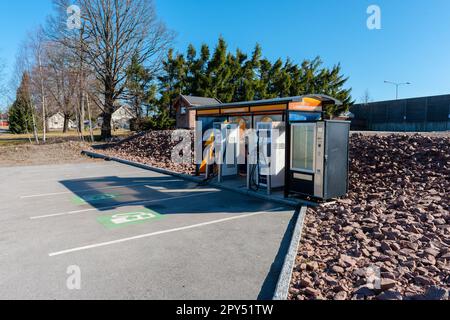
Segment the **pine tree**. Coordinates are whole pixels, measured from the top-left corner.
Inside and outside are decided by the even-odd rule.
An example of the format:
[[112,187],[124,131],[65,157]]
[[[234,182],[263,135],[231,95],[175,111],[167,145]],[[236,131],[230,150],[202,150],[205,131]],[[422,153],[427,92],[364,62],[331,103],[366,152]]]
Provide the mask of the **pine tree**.
[[260,100],[272,98],[273,96],[270,95],[269,90],[270,76],[270,72],[272,69],[272,65],[270,61],[266,59],[262,59],[260,62],[259,70],[257,72],[256,89],[255,96],[255,100]]
[[230,90],[230,88],[228,85],[228,81],[231,80],[231,71],[227,62],[228,58],[227,49],[227,45],[224,39],[221,36],[212,57],[209,61],[207,71],[208,81],[210,85],[207,91],[206,90],[207,95],[206,96],[218,98],[221,102],[231,102],[233,98],[233,94]]
[[237,72],[240,78],[236,82],[238,85],[237,92],[239,93],[235,97],[235,101],[250,101],[254,100],[257,95],[258,87],[258,71],[260,67],[261,63],[261,59],[262,51],[261,47],[257,44],[252,54],[251,59],[248,59],[247,55],[238,50],[236,54],[237,65],[240,69],[240,72]]
[[186,88],[187,77],[187,73],[186,62],[182,54],[174,55],[174,51],[170,49],[166,59],[163,63],[163,70],[164,74],[159,78],[161,90],[160,107],[167,110],[172,117],[174,117],[173,103],[176,98],[181,94],[183,94]]
[[189,45],[185,59],[183,54],[175,55],[173,50],[169,51],[167,58],[164,62],[163,75],[159,78],[160,84],[160,107],[169,110],[174,99],[180,94],[217,98],[225,103],[230,102],[246,101],[277,98],[310,94],[326,94],[344,102],[343,106],[339,108],[330,107],[328,111],[331,114],[336,114],[346,110],[352,104],[351,89],[345,88],[348,79],[343,76],[341,66],[337,65],[332,68],[325,68],[320,57],[310,60],[305,60],[300,64],[296,64],[290,59],[277,59],[274,63],[263,57],[261,46],[257,45],[250,56],[238,49],[235,53],[229,52],[225,41],[221,36],[212,54],[208,46],[203,44],[199,54],[193,45]]
[[127,77],[126,82],[126,92],[125,96],[132,106],[134,111],[138,118],[141,118],[143,114],[143,107],[144,105],[148,106],[151,100],[153,100],[155,93],[155,89],[152,83],[152,77],[149,70],[144,67],[139,61],[140,61],[139,55],[136,53],[132,58],[130,64],[127,69],[126,73]]
[[21,134],[28,133],[33,131],[32,116],[32,106],[30,90],[30,78],[28,74],[24,72],[20,86],[16,94],[16,99],[9,111],[9,127],[10,131],[14,134]]
[[208,73],[208,64],[210,57],[210,51],[209,47],[205,43],[201,47],[199,56],[197,59],[197,53],[193,45],[190,45],[188,49],[187,60],[187,73],[186,94],[197,96],[206,96],[211,86],[211,80]]

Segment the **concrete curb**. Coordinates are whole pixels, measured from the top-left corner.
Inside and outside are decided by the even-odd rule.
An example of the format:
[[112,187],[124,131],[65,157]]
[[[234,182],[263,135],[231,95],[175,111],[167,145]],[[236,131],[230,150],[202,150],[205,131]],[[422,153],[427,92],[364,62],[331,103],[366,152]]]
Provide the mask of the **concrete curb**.
[[306,217],[307,207],[303,207],[298,210],[297,216],[297,220],[294,232],[292,237],[291,242],[288,253],[287,253],[276,289],[273,299],[279,301],[284,301],[288,299],[289,292],[295,261],[297,256],[300,243],[302,236],[305,219]]
[[240,194],[249,196],[254,197],[259,199],[277,203],[287,206],[292,207],[297,207],[303,203],[293,200],[288,200],[273,198],[269,196],[261,194],[260,194],[254,191],[241,189],[237,189],[232,187],[225,186],[215,182],[209,182],[208,184],[211,186],[221,189],[238,193]]
[[113,161],[124,164],[143,169],[153,171],[157,173],[168,175],[184,179],[190,181],[194,182],[199,183],[203,182],[203,180],[199,178],[193,177],[189,175],[183,174],[147,165],[118,158],[114,157],[106,156],[105,155],[88,151],[82,151],[82,155],[84,155],[96,159],[101,159]]
[[[114,157],[106,156],[102,154],[97,153],[88,151],[82,151],[82,154],[93,158],[109,160],[128,165],[143,169],[153,171],[162,174],[169,175],[180,178],[190,181],[198,183],[205,183],[203,179],[184,174],[182,174],[172,171],[151,166],[118,158]],[[296,207],[308,204],[303,201],[290,200],[286,199],[278,199],[249,190],[238,189],[231,187],[225,186],[221,184],[214,182],[210,181],[206,183],[209,184],[208,185],[216,188],[233,192],[257,198],[264,200],[281,204],[290,207]]]

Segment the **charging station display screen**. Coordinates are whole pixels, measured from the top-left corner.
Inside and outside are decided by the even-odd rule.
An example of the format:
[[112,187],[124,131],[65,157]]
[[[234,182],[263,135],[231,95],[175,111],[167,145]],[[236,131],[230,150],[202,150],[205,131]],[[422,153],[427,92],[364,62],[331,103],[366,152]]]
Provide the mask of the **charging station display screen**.
[[296,171],[312,173],[314,172],[315,144],[315,133],[316,125],[314,124],[296,124],[292,125],[292,160],[291,169]]
[[320,121],[322,118],[322,113],[316,113],[318,112],[313,113],[309,112],[290,112],[289,115],[289,120],[290,122],[301,121]]

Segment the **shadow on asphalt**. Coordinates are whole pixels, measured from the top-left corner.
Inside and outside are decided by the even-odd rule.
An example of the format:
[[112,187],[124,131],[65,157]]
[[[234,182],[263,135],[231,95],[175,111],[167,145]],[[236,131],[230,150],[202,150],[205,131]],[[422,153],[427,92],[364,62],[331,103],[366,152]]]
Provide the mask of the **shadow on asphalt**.
[[205,189],[194,182],[189,182],[173,177],[151,177],[145,178],[141,177],[123,178],[115,176],[110,176],[92,179],[68,180],[59,182],[67,189],[74,194],[74,202],[80,206],[89,206],[96,209],[100,212],[113,210],[121,207],[137,205],[156,211],[161,215],[223,213],[232,214],[246,212],[250,213],[263,211],[273,208],[273,204],[265,204],[261,200],[218,190]]
[[279,278],[281,272],[287,255],[291,244],[292,236],[295,230],[296,225],[300,212],[301,211],[297,209],[290,222],[284,235],[281,245],[273,263],[259,295],[257,300],[272,300],[276,289],[278,284]]
[[[232,214],[242,213],[244,211],[249,213],[273,210],[274,205],[260,200],[228,192],[219,191],[210,193],[200,191],[196,193],[191,190],[203,190],[197,183],[185,181],[175,177],[123,178],[115,176],[110,176],[101,178],[59,181],[60,183],[73,193],[75,198],[82,201],[77,205],[91,206],[100,212],[113,210],[120,207],[138,205],[156,211],[162,215],[185,214],[209,214],[213,213]],[[288,252],[298,216],[298,209],[290,221],[283,238],[279,249],[258,296],[258,300],[272,300],[285,259]],[[176,189],[175,193],[166,192]],[[174,196],[174,200],[165,200]],[[145,204],[149,201],[155,203]],[[189,195],[195,195],[192,199]],[[278,211],[286,211],[285,208]]]

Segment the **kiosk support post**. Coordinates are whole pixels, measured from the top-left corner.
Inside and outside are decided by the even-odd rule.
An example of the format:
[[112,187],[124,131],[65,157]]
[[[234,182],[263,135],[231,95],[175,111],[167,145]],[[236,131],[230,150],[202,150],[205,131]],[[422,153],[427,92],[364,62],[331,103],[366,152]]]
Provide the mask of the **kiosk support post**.
[[286,165],[285,176],[284,197],[288,199],[290,192],[290,171],[289,173],[290,166],[290,162],[291,156],[290,152],[291,140],[291,136],[290,117],[289,110],[287,107],[285,115],[286,136],[285,141],[286,139],[286,146],[285,151],[286,155],[285,157]]

